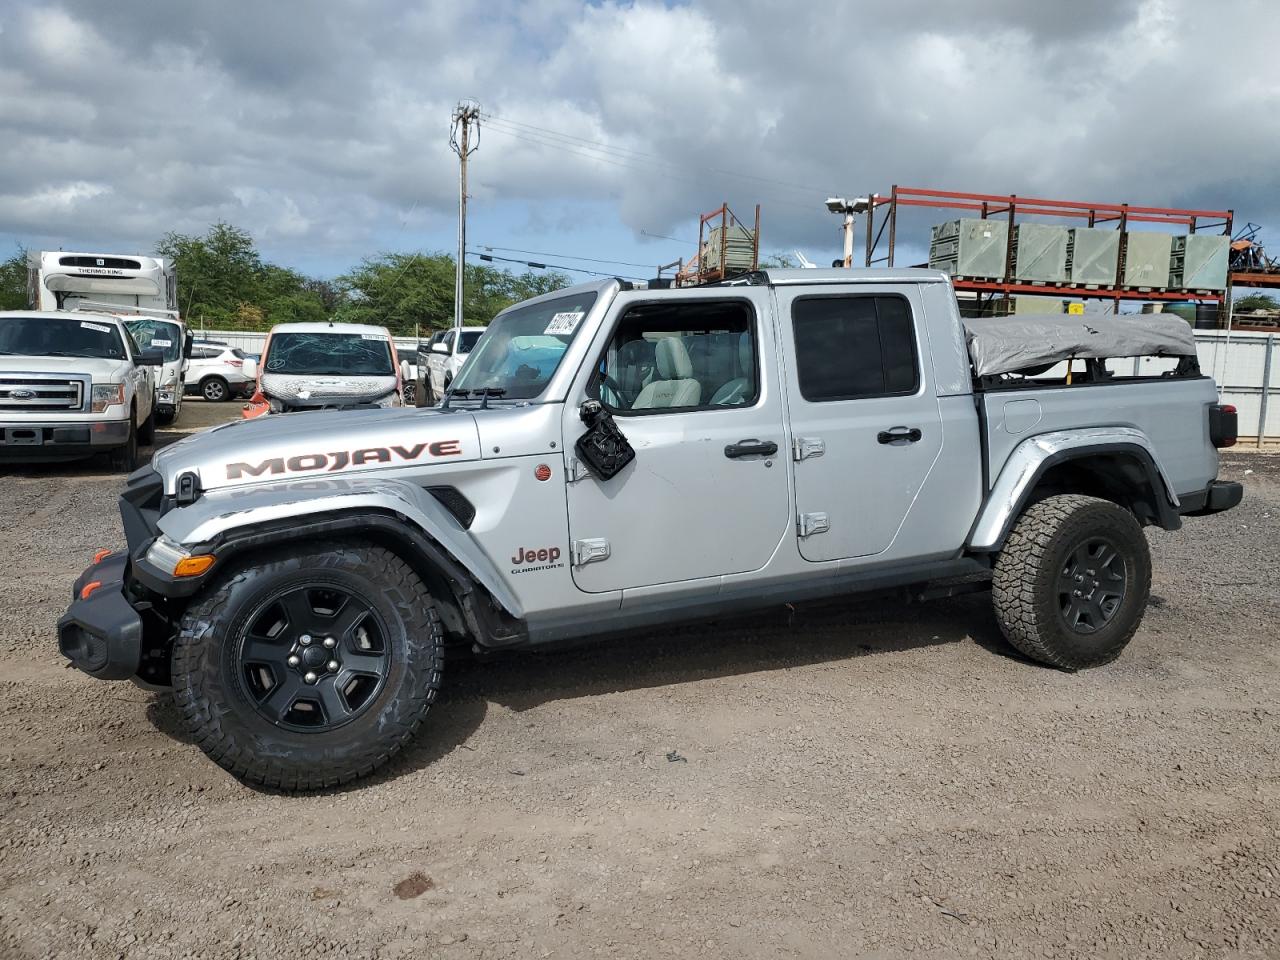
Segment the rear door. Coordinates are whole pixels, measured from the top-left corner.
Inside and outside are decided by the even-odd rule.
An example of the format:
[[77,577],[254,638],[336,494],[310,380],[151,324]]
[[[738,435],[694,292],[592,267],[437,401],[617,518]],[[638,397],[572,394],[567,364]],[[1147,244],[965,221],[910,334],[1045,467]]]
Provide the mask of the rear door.
[[922,308],[916,286],[859,286],[833,294],[777,288],[779,322],[786,365],[793,373],[786,378],[794,448],[794,469],[800,554],[808,561],[824,561],[881,554],[892,546],[943,446],[941,418],[928,360]]
[[576,584],[587,593],[693,581],[758,570],[767,564],[791,528],[783,408],[767,288],[738,288],[620,293],[593,341],[592,351],[565,408],[566,456],[573,457],[573,443],[583,432],[578,407],[585,398],[600,398],[635,451],[635,459],[613,478],[602,480],[583,472],[566,488]]

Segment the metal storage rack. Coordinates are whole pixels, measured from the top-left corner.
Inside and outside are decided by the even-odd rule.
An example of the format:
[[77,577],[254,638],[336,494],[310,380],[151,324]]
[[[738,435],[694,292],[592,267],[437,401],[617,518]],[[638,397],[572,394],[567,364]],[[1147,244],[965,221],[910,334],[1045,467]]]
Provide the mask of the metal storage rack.
[[[990,297],[1018,294],[1058,297],[1111,299],[1118,307],[1121,300],[1155,301],[1160,300],[1219,302],[1229,300],[1230,284],[1226,290],[1182,289],[1154,289],[1151,282],[1126,283],[1125,265],[1129,238],[1142,235],[1127,232],[1131,223],[1150,223],[1177,227],[1180,233],[1197,236],[1204,233],[1230,238],[1233,212],[1085,202],[911,188],[894,185],[887,196],[873,194],[866,220],[866,266],[894,265],[899,208],[918,207],[948,210],[985,220],[1002,218],[1007,225],[1004,269],[996,279],[956,279],[955,289]],[[1087,229],[1074,229],[1068,238],[1078,258],[1081,245],[1107,244],[1094,236],[1095,230],[1114,236],[1114,258],[1102,273],[1106,248],[1093,247],[1092,256],[1081,262],[1090,264],[1089,276],[1071,275],[1064,286],[1041,280],[1020,280],[1015,271],[1015,241],[1021,216],[1085,220]],[[887,232],[887,252],[877,254]],[[1152,234],[1172,243],[1172,234]],[[1098,229],[1104,222],[1115,227]],[[1234,273],[1230,282],[1238,282]]]

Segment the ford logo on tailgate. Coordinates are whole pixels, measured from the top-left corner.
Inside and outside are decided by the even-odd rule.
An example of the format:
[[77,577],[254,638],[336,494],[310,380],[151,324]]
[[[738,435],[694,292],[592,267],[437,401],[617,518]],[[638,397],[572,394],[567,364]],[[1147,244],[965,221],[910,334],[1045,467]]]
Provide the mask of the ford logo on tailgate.
[[30,400],[35,399],[36,393],[31,390],[20,388],[9,390],[9,398],[15,400]]

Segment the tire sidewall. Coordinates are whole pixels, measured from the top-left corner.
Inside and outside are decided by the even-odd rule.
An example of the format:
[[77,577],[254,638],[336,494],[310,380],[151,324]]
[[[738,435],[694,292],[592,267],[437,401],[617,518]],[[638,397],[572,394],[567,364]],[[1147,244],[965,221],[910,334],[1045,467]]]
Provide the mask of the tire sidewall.
[[[1141,528],[1128,511],[1109,503],[1097,502],[1075,510],[1053,533],[1045,544],[1044,562],[1036,573],[1036,618],[1052,636],[1061,655],[1078,666],[1095,665],[1113,660],[1125,646],[1141,622],[1149,596],[1151,569],[1149,548]],[[1062,613],[1058,593],[1059,575],[1074,551],[1084,542],[1095,537],[1105,538],[1118,552],[1125,566],[1125,595],[1115,613],[1102,628],[1087,634],[1077,632],[1068,626]]]
[[[195,657],[179,669],[175,660],[174,692],[180,703],[192,704],[213,729],[199,733],[222,738],[232,750],[251,753],[255,766],[296,768],[301,760],[314,767],[316,782],[345,780],[349,775],[334,776],[331,771],[374,766],[379,743],[386,731],[415,727],[424,698],[429,703],[439,679],[437,665],[439,634],[427,610],[418,608],[417,598],[405,595],[396,584],[383,584],[366,572],[372,566],[347,552],[288,556],[232,572],[189,608],[183,620],[180,643],[191,637]],[[326,731],[304,732],[276,725],[257,711],[242,681],[236,641],[240,630],[274,596],[300,585],[315,587],[337,586],[367,603],[382,627],[391,660],[390,670],[373,702],[348,723]]]

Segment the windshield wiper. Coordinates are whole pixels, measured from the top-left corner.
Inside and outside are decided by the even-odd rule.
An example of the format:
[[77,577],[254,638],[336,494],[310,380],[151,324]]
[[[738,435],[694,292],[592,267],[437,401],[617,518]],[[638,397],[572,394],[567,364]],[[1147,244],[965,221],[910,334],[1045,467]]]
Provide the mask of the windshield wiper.
[[480,388],[472,392],[481,397],[480,410],[488,410],[488,401],[490,397],[499,398],[503,397],[507,392],[505,388]]

